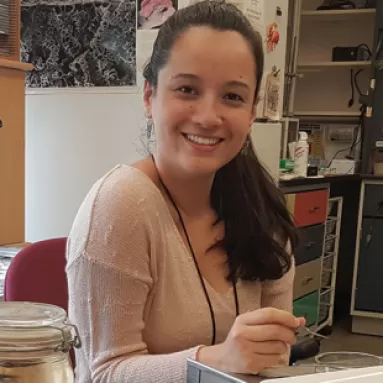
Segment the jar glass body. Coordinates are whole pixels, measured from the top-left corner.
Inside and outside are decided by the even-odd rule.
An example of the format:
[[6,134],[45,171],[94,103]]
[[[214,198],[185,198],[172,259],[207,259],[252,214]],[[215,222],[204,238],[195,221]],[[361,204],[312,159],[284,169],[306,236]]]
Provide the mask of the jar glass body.
[[62,308],[50,305],[26,302],[0,302],[0,383],[74,383],[74,376],[69,354],[70,350],[74,347],[80,348],[81,344],[78,334],[77,328],[67,322],[67,314]]
[[45,352],[25,352],[18,349],[13,352],[0,352],[0,382],[9,383],[74,383],[74,375],[69,356],[67,352],[59,352],[55,351]]

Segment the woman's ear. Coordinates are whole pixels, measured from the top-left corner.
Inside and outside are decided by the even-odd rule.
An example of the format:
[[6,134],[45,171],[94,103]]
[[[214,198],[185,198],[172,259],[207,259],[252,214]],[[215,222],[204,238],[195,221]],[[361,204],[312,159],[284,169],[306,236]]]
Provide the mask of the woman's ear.
[[152,100],[154,91],[152,86],[151,86],[147,80],[145,80],[144,87],[143,97],[145,110],[145,115],[147,118],[151,118],[152,116]]

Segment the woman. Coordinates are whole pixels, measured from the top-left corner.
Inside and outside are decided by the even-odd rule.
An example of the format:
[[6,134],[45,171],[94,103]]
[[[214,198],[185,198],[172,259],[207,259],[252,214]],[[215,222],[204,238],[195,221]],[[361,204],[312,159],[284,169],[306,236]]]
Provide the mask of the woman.
[[118,166],[96,183],[79,209],[68,243],[69,316],[80,330],[84,346],[77,353],[77,381],[81,383],[162,382],[185,382],[187,358],[195,358],[205,364],[234,373],[255,373],[288,360],[289,346],[295,342],[294,330],[305,322],[291,314],[294,267],[292,253],[295,246],[295,231],[281,195],[255,155],[248,137],[255,114],[255,108],[263,71],[262,41],[244,16],[232,5],[214,1],[205,1],[176,12],[161,28],[150,60],[144,70],[145,83],[144,100],[149,130],[155,129],[156,145],[153,155],[130,166]]

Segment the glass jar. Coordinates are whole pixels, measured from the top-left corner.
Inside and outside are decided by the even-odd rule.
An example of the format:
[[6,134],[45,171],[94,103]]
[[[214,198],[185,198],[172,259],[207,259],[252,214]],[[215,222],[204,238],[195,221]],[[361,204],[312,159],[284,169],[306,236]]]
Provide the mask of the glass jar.
[[372,367],[379,366],[383,365],[383,357],[371,354],[359,352],[327,352],[319,354],[315,358],[316,363],[320,365],[332,366],[335,367],[345,369]]
[[67,314],[64,310],[56,306],[44,304],[24,302],[0,302],[0,382],[9,383],[74,383],[74,376],[68,352],[74,347],[82,347],[76,326],[67,323]]

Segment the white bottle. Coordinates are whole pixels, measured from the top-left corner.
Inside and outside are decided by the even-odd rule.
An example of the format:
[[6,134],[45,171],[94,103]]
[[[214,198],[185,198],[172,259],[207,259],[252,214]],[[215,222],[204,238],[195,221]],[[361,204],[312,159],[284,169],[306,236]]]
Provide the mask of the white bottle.
[[299,132],[299,140],[296,145],[295,149],[294,158],[294,174],[298,177],[307,177],[308,160],[309,154],[308,134],[305,132]]

